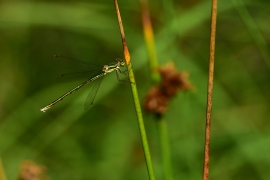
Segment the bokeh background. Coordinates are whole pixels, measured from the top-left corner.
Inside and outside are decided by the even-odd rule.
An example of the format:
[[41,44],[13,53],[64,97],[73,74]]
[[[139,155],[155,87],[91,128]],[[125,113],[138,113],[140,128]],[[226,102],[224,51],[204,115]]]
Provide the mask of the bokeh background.
[[[129,83],[119,83],[113,74],[105,77],[93,106],[85,112],[83,106],[91,86],[85,87],[46,112],[42,114],[39,109],[83,81],[82,80],[65,83],[57,83],[55,73],[61,73],[63,67],[53,65],[50,59],[55,53],[102,65],[123,57],[122,46],[113,1],[31,1],[7,0],[0,3],[0,153],[7,179],[17,179],[20,165],[24,160],[31,160],[47,168],[47,176],[51,179],[63,179],[76,180],[80,179],[111,180],[128,179],[135,180],[148,178],[131,91]],[[269,54],[270,34],[270,2],[266,0],[219,0],[218,5],[216,52],[211,147],[210,179],[270,179],[270,128],[269,124],[270,114],[270,62]],[[149,5],[155,36],[158,59],[161,65],[172,60],[180,71],[187,71],[191,81],[195,88],[194,92],[180,93],[174,98],[165,116],[170,139],[173,171],[175,179],[200,179],[202,175],[208,62],[211,4],[210,0],[176,1],[149,0]],[[142,102],[151,84],[151,79],[148,66],[148,58],[142,29],[140,1],[136,0],[118,1],[140,96]],[[144,113],[145,124],[157,179],[163,179],[162,161],[156,122],[151,115]]]

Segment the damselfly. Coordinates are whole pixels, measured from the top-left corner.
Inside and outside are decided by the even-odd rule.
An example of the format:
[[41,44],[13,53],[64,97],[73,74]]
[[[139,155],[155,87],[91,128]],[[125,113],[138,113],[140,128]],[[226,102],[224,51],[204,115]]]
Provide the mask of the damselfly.
[[[120,68],[120,67],[124,67],[125,63],[123,60],[117,59],[119,60],[115,62],[107,65],[104,65],[102,69],[101,69],[93,76],[87,80],[80,84],[76,87],[66,93],[51,103],[40,109],[43,113],[44,112],[68,96],[82,87],[87,84],[93,81],[97,80],[97,81],[93,86],[87,98],[84,106],[85,110],[89,108],[92,105],[104,76],[109,73],[113,72],[114,71],[116,72],[117,78],[120,82],[121,80],[119,79],[118,72],[125,74],[126,71],[122,71]],[[56,55],[54,55],[54,58],[65,58],[64,56]],[[85,65],[89,65],[89,63],[83,61],[79,61],[81,62]],[[70,59],[69,60],[73,61],[75,60]]]

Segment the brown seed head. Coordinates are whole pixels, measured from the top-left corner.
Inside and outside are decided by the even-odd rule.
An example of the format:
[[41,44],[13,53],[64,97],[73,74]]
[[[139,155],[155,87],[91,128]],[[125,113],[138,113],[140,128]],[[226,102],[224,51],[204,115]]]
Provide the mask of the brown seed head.
[[153,112],[154,114],[161,115],[167,110],[169,100],[179,91],[185,91],[190,90],[193,88],[191,84],[188,79],[188,74],[184,72],[178,72],[175,67],[173,63],[167,63],[167,64],[159,68],[158,71],[162,77],[162,81],[157,85],[151,88],[148,93],[147,97],[145,99],[144,108],[149,112]]

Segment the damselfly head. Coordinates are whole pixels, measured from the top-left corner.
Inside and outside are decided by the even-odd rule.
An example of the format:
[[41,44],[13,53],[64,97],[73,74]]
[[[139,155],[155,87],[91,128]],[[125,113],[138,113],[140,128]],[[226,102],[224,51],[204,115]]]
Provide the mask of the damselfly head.
[[105,72],[107,72],[108,71],[110,67],[108,65],[104,65],[103,70]]
[[120,66],[124,66],[125,65],[125,61],[121,59],[119,59]]

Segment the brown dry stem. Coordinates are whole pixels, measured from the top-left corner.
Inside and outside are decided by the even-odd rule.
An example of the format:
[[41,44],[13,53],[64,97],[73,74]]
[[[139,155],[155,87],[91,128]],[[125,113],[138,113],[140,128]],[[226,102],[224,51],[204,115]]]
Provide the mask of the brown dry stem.
[[217,7],[217,0],[213,0],[212,3],[212,12],[211,23],[210,42],[210,48],[209,67],[208,85],[207,96],[207,100],[206,117],[206,121],[205,140],[204,157],[203,176],[203,180],[208,180],[209,178],[209,172],[210,152],[210,133],[211,121],[212,101],[213,82],[214,74],[214,59],[215,47],[216,27]]

